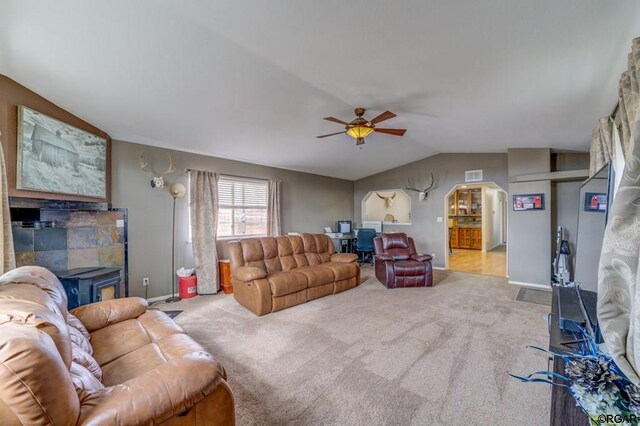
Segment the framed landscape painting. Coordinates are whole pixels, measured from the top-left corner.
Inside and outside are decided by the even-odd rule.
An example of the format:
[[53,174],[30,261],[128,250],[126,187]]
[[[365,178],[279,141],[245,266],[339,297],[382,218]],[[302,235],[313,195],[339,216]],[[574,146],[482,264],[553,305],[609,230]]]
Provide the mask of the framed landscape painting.
[[85,131],[23,106],[18,106],[17,180],[17,189],[84,196],[105,199],[106,193],[107,140],[103,138]]

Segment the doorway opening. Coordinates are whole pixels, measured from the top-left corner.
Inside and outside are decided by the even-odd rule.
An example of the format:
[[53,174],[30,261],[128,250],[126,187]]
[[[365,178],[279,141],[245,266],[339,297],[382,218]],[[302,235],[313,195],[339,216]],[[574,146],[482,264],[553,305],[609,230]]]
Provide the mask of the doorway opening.
[[474,184],[459,184],[454,186],[444,198],[446,220],[444,224],[446,257],[445,268],[449,270],[504,277],[508,277],[507,264],[507,192],[493,182]]

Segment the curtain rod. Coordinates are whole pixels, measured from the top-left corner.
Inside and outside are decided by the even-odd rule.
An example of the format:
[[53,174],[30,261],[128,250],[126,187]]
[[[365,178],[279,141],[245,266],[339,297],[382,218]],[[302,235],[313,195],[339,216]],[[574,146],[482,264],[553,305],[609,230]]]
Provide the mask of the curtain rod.
[[[258,178],[249,176],[231,175],[233,174],[220,173],[219,175],[222,177],[229,177],[243,179],[248,179],[255,180],[266,181],[269,179],[263,178]],[[185,169],[185,173],[187,173],[193,171],[205,171],[213,173],[216,173],[207,170],[203,170],[193,169],[189,168]]]

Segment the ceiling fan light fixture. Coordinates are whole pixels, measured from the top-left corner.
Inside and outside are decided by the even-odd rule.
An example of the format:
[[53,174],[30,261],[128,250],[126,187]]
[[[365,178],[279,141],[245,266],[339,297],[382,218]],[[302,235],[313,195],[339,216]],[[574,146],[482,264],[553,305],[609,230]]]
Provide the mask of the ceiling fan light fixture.
[[353,138],[358,140],[359,139],[363,139],[374,131],[375,130],[371,127],[362,125],[358,125],[352,127],[348,129],[346,133]]

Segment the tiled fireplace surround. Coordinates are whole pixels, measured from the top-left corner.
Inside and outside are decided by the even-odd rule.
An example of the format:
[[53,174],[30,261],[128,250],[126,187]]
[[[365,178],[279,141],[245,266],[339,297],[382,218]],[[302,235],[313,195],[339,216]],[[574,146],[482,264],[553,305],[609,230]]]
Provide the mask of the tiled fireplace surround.
[[46,227],[25,227],[18,222],[12,227],[17,266],[32,265],[42,266],[56,272],[85,267],[121,267],[121,297],[126,294],[126,283],[125,266],[126,260],[125,243],[126,239],[125,226],[126,212],[121,210],[95,211],[41,210],[40,221],[50,224]]

